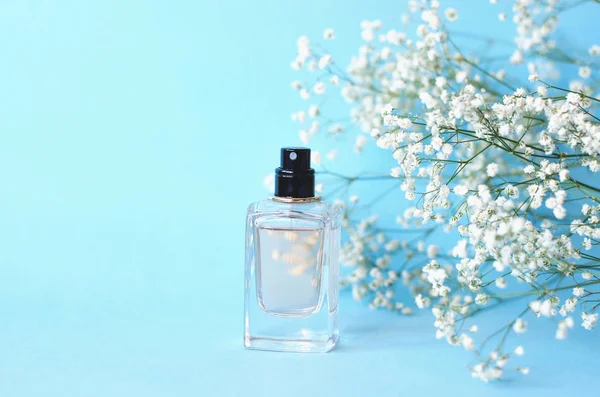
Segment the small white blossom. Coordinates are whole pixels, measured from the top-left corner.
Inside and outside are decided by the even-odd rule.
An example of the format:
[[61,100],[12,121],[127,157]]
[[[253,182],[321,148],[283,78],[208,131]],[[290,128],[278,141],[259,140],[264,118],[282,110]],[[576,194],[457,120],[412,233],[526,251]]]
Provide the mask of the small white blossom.
[[458,18],[458,12],[453,8],[449,8],[445,10],[445,15],[447,19],[447,20],[452,22],[457,20]]
[[440,248],[436,245],[429,245],[427,249],[427,255],[429,259],[433,259],[437,256],[439,249]]
[[473,339],[468,335],[463,333],[460,337],[460,342],[465,349],[465,350],[470,351],[471,351],[475,349],[475,343]]
[[596,326],[598,319],[598,313],[591,314],[585,313],[587,312],[583,312],[581,313],[582,319],[582,327],[583,327],[587,330],[591,330]]
[[360,135],[356,138],[354,148],[356,152],[362,152],[363,149],[367,142],[366,136]]
[[566,181],[568,179],[569,175],[569,170],[565,169],[561,169],[563,170],[559,171],[559,180],[562,182]]
[[456,185],[453,190],[455,194],[459,196],[463,196],[467,194],[468,193],[468,189],[466,186],[462,185]]
[[308,144],[310,141],[310,136],[307,130],[301,130],[299,133],[299,137],[301,142],[304,144]]
[[487,295],[483,294],[477,294],[476,298],[475,299],[475,303],[479,305],[485,305],[489,301],[489,297]]
[[579,76],[585,79],[589,78],[591,75],[591,68],[587,66],[583,66],[579,68],[579,73],[578,71]]
[[568,330],[574,327],[574,322],[572,318],[568,317],[563,320],[559,321],[557,329],[555,336],[558,340],[566,339],[568,335]]
[[308,90],[304,89],[301,89],[299,92],[300,97],[304,100],[308,100],[310,97],[311,96]]
[[312,151],[311,154],[311,162],[316,165],[320,165],[321,163],[321,156],[320,152],[316,151]]
[[331,63],[332,57],[331,55],[327,54],[325,55],[324,55],[319,59],[318,64],[319,69],[323,70],[324,69]]
[[521,334],[526,332],[527,328],[527,322],[520,318],[517,318],[513,324],[513,331],[518,334]]
[[418,294],[415,298],[415,302],[418,308],[422,309],[428,307],[430,303],[430,302],[429,298],[425,297],[424,297],[420,294]]
[[514,354],[518,356],[523,356],[524,354],[524,348],[521,346],[517,346],[514,350]]
[[503,289],[507,287],[507,283],[505,278],[504,277],[500,277],[495,280],[495,284],[498,288]]
[[497,175],[498,169],[499,169],[498,164],[494,163],[491,163],[487,166],[486,171],[488,176],[490,177],[494,177]]
[[486,366],[482,363],[476,365],[471,369],[471,373],[472,377],[477,378],[487,383],[491,380],[499,379],[502,375],[503,371],[501,367],[495,366],[492,367]]
[[529,306],[530,308],[536,316],[541,317],[539,316],[550,317],[555,314],[552,303],[550,299],[546,299],[542,301],[537,300],[530,303]]
[[325,84],[322,82],[318,82],[314,85],[313,90],[313,92],[318,95],[322,95],[325,92],[326,88]]
[[524,58],[522,50],[516,49],[509,59],[512,64],[519,64],[523,63]]

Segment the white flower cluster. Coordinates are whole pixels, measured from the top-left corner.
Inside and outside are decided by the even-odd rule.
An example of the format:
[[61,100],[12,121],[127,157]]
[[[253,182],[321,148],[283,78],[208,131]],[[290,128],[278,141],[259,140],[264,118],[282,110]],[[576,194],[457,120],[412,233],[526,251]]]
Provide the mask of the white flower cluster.
[[397,311],[407,315],[412,313],[412,309],[400,300],[395,298],[395,289],[399,283],[410,289],[415,295],[420,291],[426,291],[426,285],[422,281],[423,275],[420,269],[406,270],[399,272],[390,268],[392,257],[402,254],[408,258],[423,254],[424,248],[418,244],[414,246],[405,240],[389,239],[374,227],[378,217],[372,216],[357,222],[351,222],[346,211],[343,220],[348,236],[348,241],[343,245],[340,259],[343,264],[354,269],[342,280],[342,286],[351,285],[353,298],[358,301],[368,299],[370,308],[384,308]]
[[553,15],[559,0],[552,0],[547,2],[542,7],[539,2],[535,0],[516,0],[513,5],[513,21],[516,25],[517,34],[515,41],[517,48],[510,59],[512,63],[522,63],[524,60],[524,52],[536,50],[542,52],[546,52],[551,50],[557,46],[551,38],[551,33],[555,31],[557,26],[558,20],[557,16]]
[[[303,100],[323,94],[336,85],[350,108],[350,122],[361,130],[354,138],[354,151],[361,152],[369,142],[388,152],[396,163],[386,177],[400,188],[404,198],[414,203],[397,218],[399,226],[419,233],[417,239],[391,239],[373,215],[365,219],[354,219],[349,205],[344,224],[349,239],[343,248],[342,262],[352,269],[344,281],[356,300],[368,300],[370,308],[386,308],[408,314],[412,310],[397,298],[400,288],[409,289],[418,308],[430,308],[435,318],[436,336],[467,350],[476,350],[484,360],[471,367],[472,376],[485,381],[501,378],[508,362],[525,353],[522,347],[505,352],[507,336],[526,332],[528,322],[522,317],[557,317],[556,339],[564,339],[575,324],[576,312],[581,314],[581,326],[590,331],[597,325],[600,290],[600,258],[594,250],[600,245],[600,128],[598,86],[592,78],[591,58],[600,55],[600,46],[593,46],[582,55],[565,58],[578,66],[578,77],[564,89],[542,79],[542,65],[552,65],[549,54],[557,48],[553,38],[561,11],[568,8],[553,0],[541,7],[534,0],[516,0],[513,4],[513,20],[517,26],[516,49],[506,64],[528,63],[530,87],[515,88],[504,70],[495,69],[460,51],[446,26],[460,18],[456,9],[442,9],[437,0],[409,1],[410,18],[418,20],[414,35],[383,27],[382,21],[364,21],[361,25],[363,44],[344,73],[329,54],[317,54],[304,36],[298,42],[298,55],[291,66],[310,72],[326,70],[328,77],[318,76],[316,84],[292,83]],[[502,328],[497,347],[484,356],[476,344],[476,324],[465,333],[464,323],[480,310],[492,310],[493,304],[525,297],[524,310]],[[324,117],[322,109],[313,104],[292,116],[303,125],[299,136],[305,144],[325,124],[330,135],[345,132],[347,127]],[[427,240],[447,231],[456,241],[446,254]],[[333,30],[326,31],[323,38],[334,38]],[[525,367],[514,367],[524,375],[530,371]],[[360,177],[345,178],[349,185]]]

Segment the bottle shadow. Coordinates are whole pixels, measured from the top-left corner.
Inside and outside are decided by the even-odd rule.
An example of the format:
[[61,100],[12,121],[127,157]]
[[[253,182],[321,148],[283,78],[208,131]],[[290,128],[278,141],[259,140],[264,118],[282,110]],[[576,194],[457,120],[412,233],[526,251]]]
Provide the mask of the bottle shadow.
[[431,325],[431,319],[426,316],[413,316],[409,317],[379,312],[359,315],[344,319],[340,327],[341,338],[335,350],[337,352],[347,352],[397,348],[425,344],[430,345],[437,342],[434,335],[434,330]]

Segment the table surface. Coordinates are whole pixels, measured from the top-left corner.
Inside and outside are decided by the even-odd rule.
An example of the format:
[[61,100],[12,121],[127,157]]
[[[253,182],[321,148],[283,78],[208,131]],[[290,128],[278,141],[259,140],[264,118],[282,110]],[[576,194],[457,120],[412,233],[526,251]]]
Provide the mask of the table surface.
[[[18,303],[5,301],[2,306],[2,326],[0,330],[0,395],[25,397],[32,396],[146,396],[322,396],[412,396],[416,395],[485,396],[559,396],[568,393],[593,395],[600,359],[597,335],[576,329],[570,339],[559,341],[553,340],[554,326],[545,320],[530,325],[531,330],[517,341],[527,348],[520,364],[532,367],[529,376],[513,375],[507,380],[486,384],[471,378],[465,366],[471,358],[469,354],[434,338],[431,314],[425,313],[410,317],[372,311],[344,296],[341,300],[341,343],[332,352],[325,354],[276,353],[246,350],[242,345],[242,294],[236,293],[227,296],[214,290],[209,294],[189,290],[149,296],[133,285],[128,293],[108,290],[92,297],[81,296],[67,301],[49,299]],[[480,329],[490,331],[484,321]]]

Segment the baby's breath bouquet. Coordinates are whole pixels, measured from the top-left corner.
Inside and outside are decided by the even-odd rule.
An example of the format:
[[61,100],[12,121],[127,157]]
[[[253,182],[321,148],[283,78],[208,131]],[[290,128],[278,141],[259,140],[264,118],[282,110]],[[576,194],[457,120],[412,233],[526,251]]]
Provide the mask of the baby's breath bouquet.
[[[357,196],[346,197],[344,225],[347,235],[341,262],[349,268],[343,283],[357,300],[367,300],[371,308],[383,308],[410,315],[413,306],[433,312],[436,336],[475,352],[475,361],[469,368],[473,376],[484,381],[500,378],[508,368],[526,374],[530,369],[516,366],[510,360],[524,353],[524,347],[506,342],[510,336],[526,332],[528,322],[542,316],[556,319],[556,339],[563,339],[575,325],[591,331],[597,323],[600,304],[600,259],[593,253],[600,240],[600,122],[598,81],[600,46],[564,51],[554,40],[561,14],[573,7],[595,2],[600,16],[599,1],[518,0],[504,3],[507,9],[496,8],[499,19],[515,22],[517,32],[506,60],[471,53],[459,47],[460,35],[452,30],[460,13],[433,0],[409,1],[409,11],[394,29],[385,29],[380,21],[365,21],[361,24],[363,44],[345,69],[320,45],[312,45],[306,36],[298,40],[298,54],[291,66],[313,76],[291,84],[310,105],[292,116],[301,124],[300,139],[306,144],[318,133],[353,135],[354,149],[360,152],[370,141],[392,158],[396,166],[378,176],[352,176],[322,168],[320,172],[349,185],[364,180],[387,179],[393,191],[402,191],[405,199],[398,201],[397,227],[383,228],[375,215],[356,219]],[[513,299],[518,309],[511,321],[499,324],[496,334],[478,336],[475,315]],[[350,121],[336,123],[321,105],[324,97],[339,92],[349,107]],[[333,29],[324,31],[324,40],[336,39]],[[411,291],[410,301],[403,300],[401,291]],[[325,161],[317,151],[313,162],[320,164]],[[438,243],[441,234],[450,245],[445,247]],[[416,32],[404,33],[411,24],[417,25]],[[335,149],[325,156],[331,161],[336,155]],[[576,78],[561,85],[569,75]],[[401,238],[406,231],[411,238]]]

